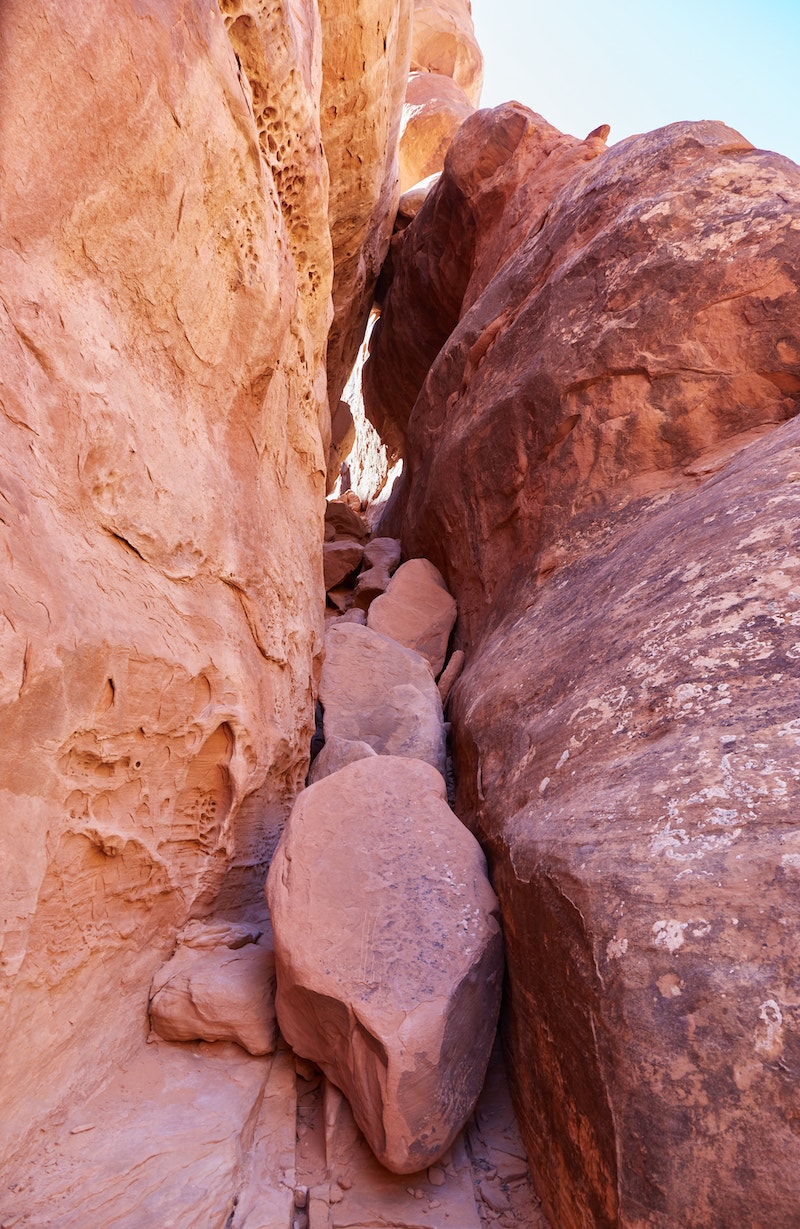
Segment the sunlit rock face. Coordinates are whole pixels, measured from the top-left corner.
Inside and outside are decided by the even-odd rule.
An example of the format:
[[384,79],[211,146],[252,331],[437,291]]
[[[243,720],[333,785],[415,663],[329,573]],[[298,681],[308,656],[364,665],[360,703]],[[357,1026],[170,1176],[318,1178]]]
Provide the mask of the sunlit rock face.
[[399,195],[398,139],[411,52],[413,0],[322,0],[323,45],[321,126],[324,149],[330,169],[329,217],[335,264],[333,299],[335,312],[328,345],[328,373],[331,408],[336,406],[354,363],[362,339],[376,281],[387,252]]
[[429,556],[456,597],[467,664],[449,702],[459,764],[457,809],[485,843],[504,919],[509,976],[506,1034],[523,1131],[542,1200],[556,1226],[726,1228],[739,1217],[789,1226],[796,1214],[797,943],[797,625],[800,620],[799,473],[800,336],[800,168],[718,124],[679,124],[603,149],[603,128],[582,142],[564,137],[524,108],[511,105],[471,117],[453,141],[442,176],[393,251],[393,273],[366,372],[366,408],[406,453],[404,488],[380,531],[402,534],[404,553]]
[[[327,421],[326,366],[335,249],[343,257],[339,286],[364,287],[359,244],[370,269],[378,260],[373,235],[386,228],[401,101],[408,65],[409,18],[403,3],[381,6],[385,38],[365,40],[361,54],[386,128],[358,162],[326,158],[321,141],[324,53],[342,22],[367,21],[351,4],[296,2],[82,3],[29,6],[9,0],[0,21],[3,155],[0,171],[0,247],[3,457],[0,495],[4,565],[0,574],[3,729],[2,764],[2,1153],[7,1157],[77,1087],[84,1096],[145,1037],[148,983],[187,918],[258,899],[277,830],[305,775],[324,608],[321,551]],[[347,199],[349,184],[359,199],[359,226],[332,245],[329,208]]]
[[475,37],[469,0],[414,0],[410,73],[403,112],[400,146],[401,185],[403,192],[424,178],[441,170],[448,147],[460,126],[478,105],[483,81],[483,57]]

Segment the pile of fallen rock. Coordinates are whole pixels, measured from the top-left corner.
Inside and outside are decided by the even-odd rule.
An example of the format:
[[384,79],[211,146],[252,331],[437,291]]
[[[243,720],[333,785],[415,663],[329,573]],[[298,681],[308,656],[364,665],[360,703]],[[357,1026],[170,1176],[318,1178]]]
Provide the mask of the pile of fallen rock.
[[423,1171],[445,1154],[471,1114],[483,1085],[499,1012],[503,958],[497,903],[479,844],[448,806],[445,786],[446,746],[443,700],[463,657],[458,653],[445,665],[457,607],[437,569],[424,558],[401,562],[400,543],[370,536],[361,516],[344,502],[331,501],[326,519],[325,572],[330,614],[319,694],[324,742],[311,767],[308,788],[298,797],[270,869],[267,886],[275,954],[257,929],[210,921],[189,924],[174,955],[154,979],[150,1009],[153,1029],[167,1040],[234,1039],[255,1055],[269,1053],[277,1043],[273,999],[281,1032],[296,1054],[315,1063],[346,1097],[372,1152],[388,1169],[400,1174]]
[[359,514],[344,502],[330,501],[326,514],[325,571],[330,614],[319,694],[324,742],[310,769],[308,789],[298,799],[270,869],[267,890],[275,938],[278,1017],[283,1034],[296,1052],[316,1063],[349,1100],[355,1119],[377,1158],[395,1173],[413,1173],[431,1165],[446,1151],[472,1111],[483,1084],[499,1010],[502,970],[502,943],[496,901],[481,848],[446,803],[446,743],[441,682],[457,608],[438,570],[424,558],[400,562],[400,544],[392,538],[371,538]]

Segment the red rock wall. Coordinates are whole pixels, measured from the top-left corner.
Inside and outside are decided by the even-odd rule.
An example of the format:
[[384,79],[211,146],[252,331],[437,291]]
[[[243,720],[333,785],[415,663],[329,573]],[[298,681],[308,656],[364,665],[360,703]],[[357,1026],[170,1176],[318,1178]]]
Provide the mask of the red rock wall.
[[800,1050],[796,954],[797,628],[800,623],[800,558],[798,554],[800,167],[758,150],[721,124],[680,124],[603,149],[602,130],[582,143],[563,137],[526,109],[511,104],[470,118],[453,142],[441,180],[393,250],[391,280],[364,377],[368,413],[398,440],[406,459],[403,491],[380,531],[402,530],[405,553],[426,555],[440,567],[459,602],[459,635],[469,658],[451,705],[459,762],[458,809],[486,843],[504,916],[509,972],[506,1036],[534,1178],[555,1227],[726,1229],[734,1223],[791,1225],[797,1209],[796,1083]]
[[[2,810],[1,1149],[6,1156],[58,1104],[95,1086],[144,1037],[149,980],[187,917],[258,896],[277,829],[305,773],[323,607],[321,551],[327,417],[325,360],[333,273],[327,166],[320,142],[322,32],[315,5],[274,0],[225,0],[220,6],[172,0],[29,5],[7,0],[0,21],[0,323],[2,438],[1,511]],[[388,132],[396,131],[406,65],[386,110]]]

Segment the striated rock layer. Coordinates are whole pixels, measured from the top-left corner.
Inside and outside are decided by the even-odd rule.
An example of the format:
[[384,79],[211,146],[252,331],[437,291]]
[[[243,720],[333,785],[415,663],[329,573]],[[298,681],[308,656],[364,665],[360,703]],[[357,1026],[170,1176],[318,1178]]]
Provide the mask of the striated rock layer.
[[722,124],[680,124],[603,149],[604,129],[577,143],[514,104],[469,118],[451,147],[443,174],[393,253],[393,276],[365,375],[368,413],[405,449],[404,487],[381,531],[402,530],[404,554],[425,554],[438,565],[456,598],[467,665],[449,702],[460,765],[456,807],[486,843],[503,914],[509,966],[509,1005],[505,1027],[524,1135],[544,1206],[558,1227],[725,1229],[734,1222],[788,1226],[796,1219],[798,1145],[795,1090],[800,1058],[796,943],[797,680],[800,350],[800,169],[786,159],[758,151]]
[[[305,775],[323,606],[321,551],[327,417],[325,364],[333,271],[329,202],[340,234],[352,167],[339,157],[333,198],[321,138],[322,51],[328,37],[313,3],[255,0],[137,5],[100,2],[30,7],[9,0],[1,22],[0,325],[2,436],[0,618],[2,839],[0,1150],[6,1159],[77,1087],[85,1097],[145,1037],[148,983],[188,917],[256,899],[278,828]],[[383,6],[389,60],[381,38],[364,47],[365,70],[383,95],[387,146],[365,150],[357,186],[360,218],[383,214],[406,71],[404,4]],[[359,246],[386,223],[380,217],[347,233],[338,296],[361,284]],[[324,20],[334,24],[353,7],[329,3]]]

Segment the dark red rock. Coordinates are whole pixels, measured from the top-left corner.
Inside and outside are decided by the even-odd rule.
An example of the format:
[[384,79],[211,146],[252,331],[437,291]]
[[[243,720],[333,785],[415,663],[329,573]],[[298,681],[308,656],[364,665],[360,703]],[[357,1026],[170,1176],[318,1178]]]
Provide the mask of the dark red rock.
[[[796,413],[800,397],[800,169],[777,155],[756,151],[741,137],[718,123],[680,124],[619,143],[581,167],[582,147],[553,145],[565,177],[561,187],[517,224],[518,251],[506,256],[514,219],[488,212],[493,197],[472,187],[485,152],[490,185],[499,155],[491,140],[500,131],[511,145],[515,122],[522,133],[500,174],[534,202],[540,173],[551,191],[557,183],[550,157],[536,162],[532,114],[511,106],[471,117],[453,142],[442,177],[404,236],[402,251],[365,372],[366,408],[377,424],[389,417],[405,452],[403,554],[428,557],[439,567],[459,603],[463,635],[475,635],[516,566],[550,570],[547,542],[582,509],[596,511],[660,486],[671,489],[720,463],[721,455]],[[473,197],[487,205],[479,225],[468,203]],[[459,172],[468,151],[477,169]],[[481,233],[480,253],[469,235]]]
[[486,847],[504,921],[510,990],[506,1032],[518,1109],[535,1183],[553,1225],[726,1229],[738,1223],[790,1226],[796,1216],[800,1142],[796,1129],[800,1044],[800,1011],[797,1007],[800,845],[796,816],[800,787],[798,681],[800,609],[800,421],[795,420],[744,451],[726,470],[699,488],[629,506],[610,533],[599,530],[582,557],[544,581],[521,587],[455,689],[451,711],[460,772],[456,808]]
[[[398,243],[365,385],[374,419],[389,418],[405,453],[404,488],[380,530],[402,534],[404,556],[423,555],[438,565],[456,599],[467,664],[449,702],[459,766],[457,809],[485,844],[504,918],[510,974],[506,1037],[533,1179],[558,1229],[726,1229],[736,1223],[791,1227],[797,1217],[799,1022],[797,1005],[800,848],[796,833],[800,584],[800,424],[794,420],[800,401],[800,168],[716,123],[678,124],[598,152],[601,133],[581,147],[565,138],[536,163],[522,107],[472,116],[453,141],[441,180]],[[507,133],[505,162],[493,139]],[[487,151],[486,193],[478,165]],[[461,155],[475,166],[456,176]]]
[[444,172],[427,197],[413,224],[394,236],[390,261],[392,292],[387,299],[387,274],[379,290],[385,299],[382,314],[373,331],[370,350],[377,358],[368,360],[364,372],[365,403],[368,416],[385,441],[400,453],[404,451],[407,420],[429,368],[458,322],[469,290],[485,277],[484,265],[496,270],[505,252],[512,252],[545,211],[557,187],[580,165],[605,147],[600,137],[582,143],[559,132],[536,114],[515,102],[476,113],[464,122],[448,151]]

